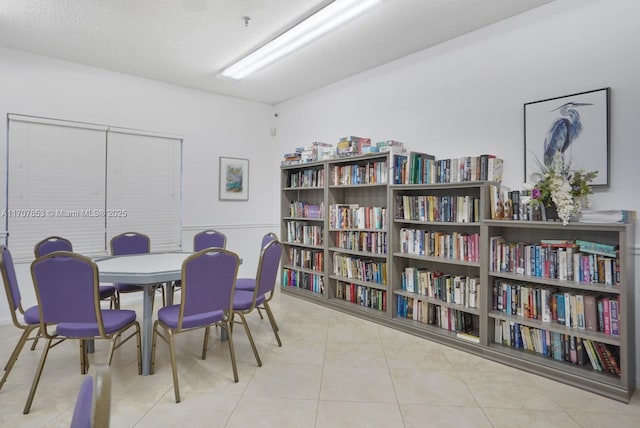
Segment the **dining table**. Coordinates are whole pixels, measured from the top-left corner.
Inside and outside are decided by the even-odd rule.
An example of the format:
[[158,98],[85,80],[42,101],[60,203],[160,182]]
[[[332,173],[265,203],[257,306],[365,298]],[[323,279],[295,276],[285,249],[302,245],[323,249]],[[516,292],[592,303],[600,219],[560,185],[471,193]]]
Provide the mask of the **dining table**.
[[[149,375],[151,370],[151,363],[153,328],[153,300],[155,296],[154,286],[165,283],[171,286],[173,282],[181,279],[182,267],[184,260],[194,253],[188,252],[167,252],[165,253],[151,253],[122,255],[99,258],[95,260],[98,268],[100,282],[123,283],[137,285],[143,288],[143,315],[141,331],[142,359],[142,375]],[[173,293],[169,291],[166,295],[167,305],[173,304]]]

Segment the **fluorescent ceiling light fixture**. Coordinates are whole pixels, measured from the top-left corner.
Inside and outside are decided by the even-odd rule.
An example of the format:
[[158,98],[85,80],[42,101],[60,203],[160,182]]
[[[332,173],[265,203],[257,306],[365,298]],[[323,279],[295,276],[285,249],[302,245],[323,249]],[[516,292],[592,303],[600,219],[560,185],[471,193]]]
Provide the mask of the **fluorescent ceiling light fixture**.
[[241,79],[291,53],[368,10],[383,0],[335,0],[316,13],[307,18],[282,34],[225,69],[220,74],[221,76],[236,79]]

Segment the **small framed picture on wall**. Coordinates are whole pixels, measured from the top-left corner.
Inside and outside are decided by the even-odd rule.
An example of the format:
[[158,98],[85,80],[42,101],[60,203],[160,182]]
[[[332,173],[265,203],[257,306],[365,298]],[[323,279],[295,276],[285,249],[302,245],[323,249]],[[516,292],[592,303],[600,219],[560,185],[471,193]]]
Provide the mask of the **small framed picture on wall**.
[[249,171],[249,160],[247,159],[228,157],[219,157],[219,200],[240,201],[248,201]]

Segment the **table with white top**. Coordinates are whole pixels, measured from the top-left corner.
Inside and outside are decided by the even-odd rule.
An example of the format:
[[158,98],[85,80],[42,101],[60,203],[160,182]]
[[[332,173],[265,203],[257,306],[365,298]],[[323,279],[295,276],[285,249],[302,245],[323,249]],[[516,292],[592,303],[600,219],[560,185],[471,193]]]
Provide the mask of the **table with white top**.
[[[181,279],[182,264],[186,258],[193,254],[188,252],[171,252],[167,253],[152,253],[112,256],[95,260],[99,273],[100,282],[122,283],[138,285],[143,288],[143,315],[141,335],[142,349],[142,375],[149,375],[151,366],[151,353],[153,329],[152,311],[154,295],[155,293],[153,287],[159,283],[169,283]],[[167,293],[167,305],[172,304],[172,293]]]

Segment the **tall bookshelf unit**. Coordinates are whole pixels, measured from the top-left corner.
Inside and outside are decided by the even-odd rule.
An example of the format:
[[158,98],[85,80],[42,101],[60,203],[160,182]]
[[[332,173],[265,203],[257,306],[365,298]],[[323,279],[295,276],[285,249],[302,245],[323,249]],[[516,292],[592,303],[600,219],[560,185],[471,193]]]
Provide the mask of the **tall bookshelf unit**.
[[482,263],[480,229],[482,220],[490,214],[488,200],[488,185],[483,182],[466,182],[423,185],[394,185],[390,188],[394,205],[393,224],[393,289],[395,308],[393,314],[395,321],[420,333],[431,337],[435,336],[456,343],[461,339],[473,343],[480,343],[481,323],[486,314],[482,314],[480,300],[482,293],[481,269]]
[[343,306],[350,311],[357,311],[366,316],[376,317],[387,316],[389,289],[388,213],[389,154],[365,156],[355,159],[342,159],[328,162],[329,173],[328,200],[328,274],[328,298],[333,304]]
[[[281,208],[282,212],[281,235],[284,248],[282,278],[282,292],[525,370],[627,403],[635,388],[634,291],[634,267],[629,255],[634,235],[634,224],[602,224],[541,222],[502,220],[491,220],[490,183],[481,181],[458,183],[424,184],[393,184],[394,155],[385,153],[345,158],[281,167]],[[491,246],[499,238],[508,243],[538,244],[542,240],[581,240],[613,244],[619,246],[619,286],[547,278],[497,269],[492,264]],[[494,304],[494,285],[507,282],[534,289],[544,288],[570,295],[592,295],[619,303],[618,335],[526,317],[516,311],[512,314],[497,309]],[[590,364],[581,365],[545,355],[530,342],[531,347],[516,347],[504,339],[505,330],[516,326],[553,337],[573,338],[609,350],[618,361],[618,373],[605,369],[599,371]],[[429,217],[425,209],[430,203],[438,207]],[[459,207],[466,208],[466,214],[461,216]],[[412,305],[409,314],[407,304],[415,301]]]
[[326,245],[327,239],[326,224],[327,164],[319,162],[291,168],[282,168],[281,181],[282,190],[281,205],[282,220],[281,229],[281,239],[284,251],[281,278],[282,287],[312,299],[322,299],[325,295],[325,285],[327,281],[326,268]]

